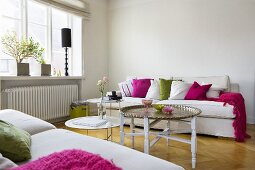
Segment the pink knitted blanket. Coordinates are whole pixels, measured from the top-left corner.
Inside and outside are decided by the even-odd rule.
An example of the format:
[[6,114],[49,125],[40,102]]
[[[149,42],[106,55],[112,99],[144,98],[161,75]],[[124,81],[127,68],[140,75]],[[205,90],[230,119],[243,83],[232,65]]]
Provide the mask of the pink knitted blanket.
[[98,155],[90,153],[85,151],[73,149],[74,150],[66,150],[59,152],[54,153],[44,157],[40,158],[39,159],[25,164],[18,167],[11,169],[14,170],[120,170],[122,169],[116,166],[111,162],[105,159]]
[[217,99],[208,99],[211,100],[219,102],[224,102],[224,106],[227,104],[234,106],[233,114],[236,116],[234,121],[233,124],[232,124],[235,131],[235,138],[237,142],[244,142],[245,140],[245,138],[250,138],[250,137],[246,132],[246,116],[245,101],[242,95],[239,93],[222,92],[219,98]]

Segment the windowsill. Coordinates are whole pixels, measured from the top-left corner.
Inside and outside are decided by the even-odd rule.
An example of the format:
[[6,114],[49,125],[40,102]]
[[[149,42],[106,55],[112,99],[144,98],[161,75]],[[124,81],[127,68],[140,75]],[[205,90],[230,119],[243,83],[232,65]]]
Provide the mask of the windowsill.
[[76,80],[85,79],[85,76],[0,76],[0,80]]

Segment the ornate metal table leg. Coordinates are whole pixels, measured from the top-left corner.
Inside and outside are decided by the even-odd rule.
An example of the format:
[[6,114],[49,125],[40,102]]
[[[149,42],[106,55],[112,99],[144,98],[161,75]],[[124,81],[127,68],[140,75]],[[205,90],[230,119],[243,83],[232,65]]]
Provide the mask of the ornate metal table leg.
[[150,143],[149,138],[149,119],[146,117],[144,117],[144,153],[149,154]]
[[192,161],[192,168],[194,169],[196,166],[196,160],[197,144],[196,129],[196,117],[193,117],[191,121],[191,128],[192,132],[191,137],[191,145]]
[[[134,119],[132,116],[130,126],[131,133],[134,134],[135,133],[134,126]],[[131,138],[132,145],[132,149],[134,149],[134,136],[132,135]]]
[[123,145],[124,145],[124,134],[125,136],[124,131],[124,115],[123,117],[122,113],[120,113],[120,144]]
[[[167,123],[167,127],[168,129],[167,134],[169,137],[170,133],[170,120],[168,120]],[[169,140],[171,139],[167,138],[167,146],[169,146]]]

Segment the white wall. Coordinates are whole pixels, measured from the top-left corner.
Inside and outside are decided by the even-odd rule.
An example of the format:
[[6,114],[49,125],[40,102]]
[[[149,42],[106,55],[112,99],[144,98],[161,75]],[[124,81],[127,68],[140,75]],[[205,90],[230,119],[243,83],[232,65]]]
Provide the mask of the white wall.
[[109,6],[109,75],[111,80],[110,89],[117,89],[117,83],[124,80],[127,75],[159,75],[192,76],[229,75],[232,82],[240,84],[241,92],[244,96],[246,101],[248,118],[248,123],[255,123],[254,110],[255,102],[254,98],[255,94],[255,0],[131,0],[127,1],[121,0],[111,0]]
[[84,63],[85,67],[84,69],[85,79],[83,87],[82,97],[86,98],[99,97],[100,95],[98,89],[96,85],[98,80],[104,76],[108,76],[108,66],[107,62],[108,56],[108,48],[107,50],[108,38],[107,15],[107,0],[89,0],[87,1],[90,5],[91,13],[91,17],[89,21],[84,21],[84,31],[83,29],[85,43],[84,41]]

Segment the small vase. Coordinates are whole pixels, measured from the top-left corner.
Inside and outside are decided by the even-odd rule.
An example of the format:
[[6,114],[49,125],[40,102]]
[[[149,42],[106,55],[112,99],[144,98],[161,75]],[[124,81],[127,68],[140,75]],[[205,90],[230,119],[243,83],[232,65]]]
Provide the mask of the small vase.
[[98,116],[100,119],[104,119],[104,117],[106,114],[106,108],[104,100],[103,93],[101,93],[101,98],[98,108]]

